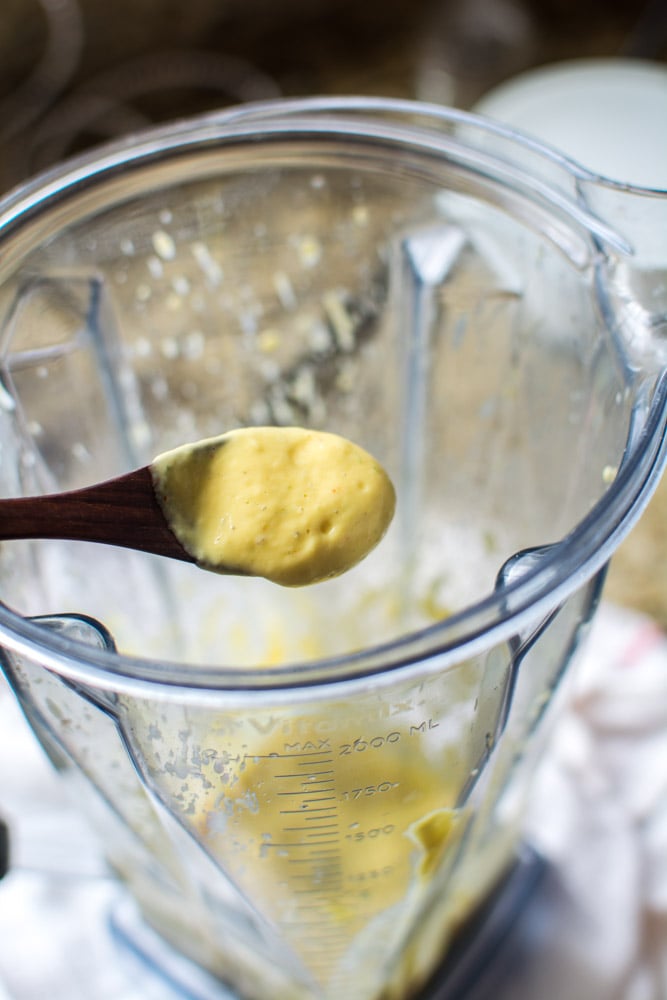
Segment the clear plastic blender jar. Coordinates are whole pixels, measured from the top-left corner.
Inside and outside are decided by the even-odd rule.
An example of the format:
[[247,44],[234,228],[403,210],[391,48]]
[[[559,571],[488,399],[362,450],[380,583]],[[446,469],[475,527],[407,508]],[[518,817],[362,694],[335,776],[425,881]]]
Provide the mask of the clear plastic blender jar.
[[339,579],[296,591],[211,573],[137,553],[67,541],[8,542],[0,549],[0,630],[5,672],[38,739],[100,831],[109,862],[164,940],[250,1000],[412,998],[427,982],[459,929],[504,876],[520,840],[523,808],[575,648],[596,606],[606,562],[646,505],[662,471],[667,401],[659,338],[665,273],[642,258],[641,227],[621,223],[665,208],[652,192],[622,192],[505,128],[454,112],[402,102],[315,99],[243,108],[149,132],[67,164],[23,187],[0,204],[0,474],[5,497],[68,489],[114,476],[175,445],[248,424],[296,424],[333,430],[362,444],[386,466],[398,490],[397,516],[385,540],[362,564]]

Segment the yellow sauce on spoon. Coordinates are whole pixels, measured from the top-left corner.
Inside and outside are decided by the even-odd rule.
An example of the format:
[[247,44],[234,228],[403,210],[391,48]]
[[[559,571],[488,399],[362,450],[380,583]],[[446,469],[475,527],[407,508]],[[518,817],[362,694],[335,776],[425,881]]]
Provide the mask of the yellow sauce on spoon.
[[203,567],[225,573],[259,576],[286,586],[302,586],[337,576],[357,564],[378,544],[391,521],[395,507],[395,491],[384,469],[370,454],[348,440],[330,433],[291,427],[257,427],[236,430],[161,454],[150,465],[155,491],[170,528],[188,553]]

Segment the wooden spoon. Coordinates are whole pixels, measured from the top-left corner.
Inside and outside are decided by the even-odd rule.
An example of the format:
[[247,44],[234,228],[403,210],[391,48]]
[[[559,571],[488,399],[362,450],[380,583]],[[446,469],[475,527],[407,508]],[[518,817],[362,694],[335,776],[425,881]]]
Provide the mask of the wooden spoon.
[[285,586],[302,586],[341,574],[359,562],[381,539],[394,513],[395,493],[386,473],[366,451],[334,434],[297,428],[244,428],[178,448],[157,457],[150,465],[110,480],[74,491],[37,497],[0,500],[0,540],[36,538],[73,540],[104,543],[179,559],[219,573],[260,576]]
[[0,500],[0,539],[58,539],[97,542],[139,550],[185,561],[195,562],[170,529],[157,498],[150,467],[144,467],[103,483],[64,493],[32,497]]

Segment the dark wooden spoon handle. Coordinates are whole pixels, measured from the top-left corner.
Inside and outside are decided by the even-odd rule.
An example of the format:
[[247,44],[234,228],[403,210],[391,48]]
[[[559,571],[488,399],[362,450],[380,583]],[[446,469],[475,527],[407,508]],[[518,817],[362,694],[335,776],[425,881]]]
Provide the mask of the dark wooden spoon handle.
[[155,493],[150,469],[145,467],[109,481],[69,492],[35,497],[0,500],[0,540],[33,538],[90,541],[140,550],[192,562],[193,558],[183,547],[169,528]]

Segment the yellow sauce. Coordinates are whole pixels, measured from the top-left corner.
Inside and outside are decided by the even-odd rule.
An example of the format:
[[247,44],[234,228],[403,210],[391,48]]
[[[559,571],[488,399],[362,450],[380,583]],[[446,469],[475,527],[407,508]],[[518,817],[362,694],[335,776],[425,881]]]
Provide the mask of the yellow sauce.
[[298,428],[260,427],[241,429],[161,454],[150,465],[156,493],[172,532],[200,566],[221,572],[264,577],[285,586],[302,586],[337,576],[360,562],[381,539],[393,517],[396,496],[388,476],[376,460],[357,445],[334,434]]
[[[316,735],[318,715],[301,735],[302,752],[286,747],[284,736],[273,736],[244,756],[248,738],[237,733],[227,744],[244,763],[229,762],[225,783],[211,781],[212,788],[188,820],[212,857],[234,873],[235,883],[278,926],[287,945],[332,996],[340,995],[349,974],[344,957],[370,946],[368,939],[379,933],[381,940],[412,925],[414,906],[465,828],[455,804],[464,761],[453,751],[432,756],[424,752],[429,734],[389,733],[389,738],[401,737],[380,747],[354,740],[365,727],[352,704],[332,703],[326,716],[336,728],[336,737],[325,741]],[[357,956],[355,977],[380,975],[374,964]],[[338,753],[314,749],[324,744],[338,747]],[[362,995],[376,995],[367,985]]]

